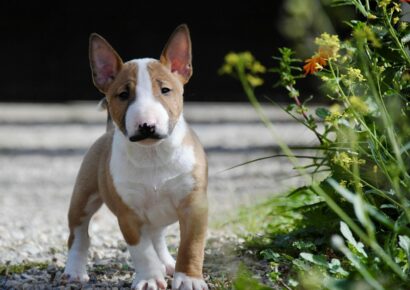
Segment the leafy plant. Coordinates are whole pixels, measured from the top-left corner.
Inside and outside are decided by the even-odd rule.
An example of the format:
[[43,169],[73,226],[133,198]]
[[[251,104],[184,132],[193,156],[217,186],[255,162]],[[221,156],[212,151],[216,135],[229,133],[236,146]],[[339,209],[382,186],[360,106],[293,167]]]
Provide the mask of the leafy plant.
[[[305,275],[313,267],[324,287],[352,287],[359,280],[375,289],[388,289],[392,284],[397,289],[405,289],[409,283],[410,207],[410,103],[409,99],[410,85],[410,57],[407,45],[410,38],[410,30],[407,23],[400,21],[401,3],[388,0],[336,0],[333,5],[349,5],[355,7],[359,14],[359,19],[347,23],[352,29],[351,37],[341,41],[338,36],[325,33],[315,39],[317,50],[314,55],[302,63],[289,48],[279,48],[279,57],[274,57],[278,64],[272,69],[252,69],[263,66],[248,53],[229,53],[221,72],[232,75],[240,81],[247,96],[265,124],[271,131],[282,150],[302,176],[311,182],[310,186],[295,191],[299,196],[313,198],[313,202],[297,207],[287,206],[284,214],[298,213],[297,217],[288,219],[290,226],[287,232],[281,232],[281,226],[273,222],[265,227],[265,236],[269,238],[266,244],[251,243],[265,250],[263,256],[275,263],[288,255],[297,259],[293,265],[299,275],[297,285],[311,285]],[[261,75],[267,73],[277,73],[280,79],[276,85],[284,88],[293,103],[284,109],[287,113],[317,136],[318,146],[305,149],[316,150],[316,155],[311,157],[312,163],[308,165],[300,165],[299,159],[281,139],[265,115],[263,106],[256,97],[255,88],[263,82]],[[318,108],[312,113],[306,104],[310,100],[298,88],[298,79],[317,77],[322,81],[324,95],[334,104],[328,108]],[[338,223],[343,237],[337,235],[332,239],[334,246],[344,257],[333,257],[319,253],[330,249],[330,237],[338,232]],[[330,172],[323,181],[311,177],[319,172]],[[281,236],[291,243],[279,248]],[[322,239],[320,243],[316,238],[314,229],[319,229]],[[305,252],[304,245],[310,245],[310,252]],[[289,279],[293,281],[296,276],[290,274]],[[274,277],[278,276],[276,271],[272,271]],[[320,227],[320,219],[325,226]],[[269,248],[274,252],[265,252]]]

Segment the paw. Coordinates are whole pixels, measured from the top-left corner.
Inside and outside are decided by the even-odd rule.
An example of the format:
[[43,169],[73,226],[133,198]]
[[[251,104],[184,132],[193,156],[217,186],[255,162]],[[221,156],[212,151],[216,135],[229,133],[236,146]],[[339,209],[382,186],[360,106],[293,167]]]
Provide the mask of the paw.
[[185,274],[180,272],[176,272],[178,273],[175,273],[172,285],[172,289],[175,290],[208,290],[208,286],[206,284],[203,279],[196,278],[188,276]]
[[167,284],[165,280],[161,277],[146,279],[140,279],[136,277],[133,282],[131,288],[133,290],[156,290],[161,289],[165,290],[167,286]]
[[174,274],[175,270],[176,261],[175,260],[169,252],[168,249],[164,248],[166,249],[161,252],[160,252],[158,256],[159,256],[160,260],[163,265],[164,269],[164,273],[167,273],[165,274],[171,276]]
[[86,271],[79,271],[71,270],[71,271],[66,269],[63,274],[63,279],[69,282],[76,282],[85,283],[89,281],[89,277]]
[[174,263],[170,263],[164,264],[165,268],[165,271],[167,275],[172,276],[175,272],[175,261]]
[[169,259],[163,260],[161,258],[161,260],[163,264],[164,269],[164,273],[166,273],[166,275],[172,276],[175,272],[175,267],[176,263],[174,259],[171,257],[167,258]]

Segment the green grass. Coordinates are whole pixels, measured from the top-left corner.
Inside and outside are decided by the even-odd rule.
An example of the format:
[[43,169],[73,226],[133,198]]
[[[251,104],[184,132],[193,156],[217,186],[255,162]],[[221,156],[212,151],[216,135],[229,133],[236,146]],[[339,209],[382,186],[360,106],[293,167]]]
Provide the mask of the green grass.
[[24,263],[16,264],[0,264],[0,276],[5,276],[15,274],[20,274],[25,272],[28,270],[33,269],[46,270],[49,265],[49,263],[43,262],[22,262]]

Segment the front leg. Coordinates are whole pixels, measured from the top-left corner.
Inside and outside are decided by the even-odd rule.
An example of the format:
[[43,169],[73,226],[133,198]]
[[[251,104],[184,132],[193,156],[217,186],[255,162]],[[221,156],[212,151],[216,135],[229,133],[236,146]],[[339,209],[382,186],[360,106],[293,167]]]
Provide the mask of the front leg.
[[159,258],[163,264],[167,275],[173,275],[175,271],[175,261],[171,254],[169,252],[166,242],[165,236],[166,228],[162,228],[160,229],[154,230],[152,234],[152,239],[153,245],[157,253]]
[[165,271],[164,267],[162,263],[159,259],[155,250],[153,246],[152,241],[149,237],[142,235],[140,242],[136,245],[127,245],[135,268],[136,275],[132,284],[132,289],[140,290],[145,289],[155,290],[158,289],[166,289],[166,283],[164,279]]
[[173,282],[172,289],[179,290],[179,289],[194,290],[207,290],[208,288],[203,279],[202,271],[204,256],[204,251],[206,234],[208,217],[208,207],[206,193],[204,190],[196,190],[182,201],[178,209],[178,214],[180,226],[180,231],[181,239],[177,257],[176,267]]
[[122,215],[119,219],[120,228],[128,245],[129,252],[135,269],[135,277],[131,287],[131,289],[140,290],[151,290],[166,289],[166,282],[164,278],[165,273],[165,269],[156,252],[149,232],[148,232],[140,225],[139,225],[135,215]]

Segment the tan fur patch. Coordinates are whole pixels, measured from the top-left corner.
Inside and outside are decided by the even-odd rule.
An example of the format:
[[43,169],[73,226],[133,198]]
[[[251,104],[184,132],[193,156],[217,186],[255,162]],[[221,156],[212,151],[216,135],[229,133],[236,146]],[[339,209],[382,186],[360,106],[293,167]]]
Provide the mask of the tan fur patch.
[[178,209],[178,214],[180,223],[181,239],[178,254],[176,268],[176,272],[181,272],[186,274],[191,277],[202,278],[202,272],[207,224],[208,216],[208,208],[206,194],[202,189],[198,188],[182,201]]
[[[135,90],[137,83],[137,64],[130,62],[125,63],[113,82],[110,86],[106,94],[107,98],[109,112],[113,120],[117,125],[123,133],[126,133],[125,122],[125,115],[128,107],[136,98],[135,94]],[[129,94],[128,100],[121,100],[119,96],[122,92],[126,92],[127,90]]]
[[198,278],[202,278],[202,271],[204,255],[205,242],[208,219],[207,185],[208,171],[206,156],[204,151],[195,133],[190,128],[190,132],[184,137],[184,144],[193,146],[196,158],[196,162],[192,174],[196,182],[192,193],[182,200],[177,210],[180,222],[181,238],[176,267],[176,272],[180,272],[185,273],[189,276]]
[[117,217],[119,222],[120,228],[127,243],[131,245],[135,245],[139,242],[140,228],[142,224],[139,218],[122,200],[115,190],[109,168],[109,163],[111,152],[111,147],[113,136],[113,130],[100,137],[87,153],[81,166],[70,205],[69,216],[70,238],[69,236],[68,246],[71,247],[74,237],[74,228],[82,223],[85,216],[90,214],[85,211],[88,201],[93,194],[98,193],[101,199]]
[[[170,128],[173,128],[182,112],[183,104],[183,86],[179,79],[175,75],[171,73],[169,69],[158,61],[154,61],[148,64],[148,70],[151,77],[153,94],[166,110],[169,116]],[[161,93],[161,88],[164,87],[171,89],[169,93],[165,95]]]
[[84,158],[78,174],[71,199],[68,217],[70,233],[68,244],[69,248],[70,248],[74,239],[74,228],[81,225],[85,217],[93,214],[95,212],[86,212],[86,209],[88,202],[92,196],[98,192],[98,177],[96,169],[99,165],[100,157],[104,146],[107,142],[108,136],[105,134],[97,140],[89,150]]

